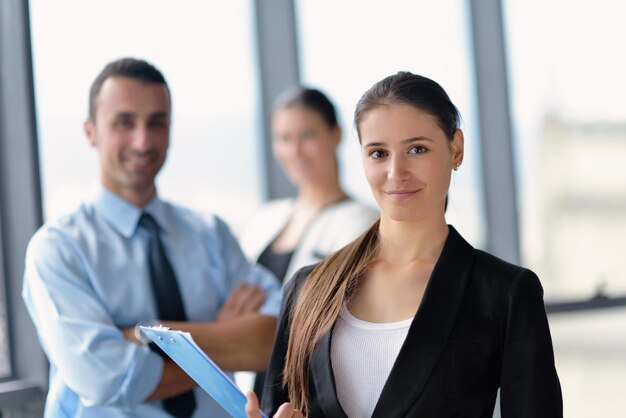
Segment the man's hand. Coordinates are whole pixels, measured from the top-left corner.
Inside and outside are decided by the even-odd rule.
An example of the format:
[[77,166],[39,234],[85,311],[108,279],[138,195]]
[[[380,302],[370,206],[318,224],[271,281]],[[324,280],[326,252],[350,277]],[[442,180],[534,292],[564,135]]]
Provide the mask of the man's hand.
[[241,283],[230,295],[216,316],[216,321],[221,321],[228,320],[251,313],[257,312],[263,304],[265,300],[265,292],[258,287],[247,283]]
[[122,328],[121,330],[123,334],[125,339],[130,342],[132,342],[139,345],[143,344],[136,338],[135,333],[135,327],[129,327],[127,328]]

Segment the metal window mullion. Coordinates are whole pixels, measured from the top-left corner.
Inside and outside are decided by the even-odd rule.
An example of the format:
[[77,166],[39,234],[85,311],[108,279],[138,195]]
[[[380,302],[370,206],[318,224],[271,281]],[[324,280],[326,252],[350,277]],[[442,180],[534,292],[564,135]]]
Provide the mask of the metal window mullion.
[[47,364],[39,345],[34,327],[21,300],[21,289],[25,251],[29,239],[42,222],[42,215],[39,170],[36,135],[28,2],[21,0],[1,0],[0,5],[0,208],[2,226],[2,253],[7,292],[6,296],[9,321],[9,339],[12,358],[13,379],[25,379],[44,389],[47,384]]
[[503,25],[502,9],[500,0],[469,0],[474,59],[482,161],[482,178],[484,190],[487,231],[487,250],[497,256],[513,263],[520,264],[520,237],[518,224],[517,187],[515,179],[515,165],[513,153],[513,141],[508,89],[508,82]]
[[264,153],[265,198],[270,199],[295,195],[296,190],[286,177],[274,159],[271,148],[270,113],[273,100],[285,89],[299,83],[300,78],[299,74],[294,0],[254,0],[255,8],[258,70],[261,99],[262,140]]

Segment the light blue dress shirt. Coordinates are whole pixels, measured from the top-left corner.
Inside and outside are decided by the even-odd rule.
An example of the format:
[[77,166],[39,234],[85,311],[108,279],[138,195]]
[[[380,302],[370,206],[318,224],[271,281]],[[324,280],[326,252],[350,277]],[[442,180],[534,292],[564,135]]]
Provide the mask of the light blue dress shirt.
[[[163,369],[163,360],[147,347],[136,345],[125,340],[119,328],[133,327],[139,321],[158,318],[152,291],[147,261],[148,233],[142,228],[136,228],[142,211],[109,191],[101,189],[94,200],[83,204],[77,211],[57,221],[46,224],[33,236],[27,251],[23,293],[24,300],[38,331],[40,342],[50,362],[50,384],[45,413],[46,418],[106,418],[138,417],[169,418],[159,402],[142,403],[157,386]],[[212,321],[230,293],[243,281],[258,284],[266,291],[266,300],[261,309],[262,314],[277,316],[280,306],[280,288],[275,278],[260,266],[250,266],[226,224],[216,216],[206,217],[155,198],[143,210],[151,214],[159,225],[164,246],[177,277],[188,321]],[[209,417],[218,416],[211,398],[199,388],[195,388],[197,408],[193,417]]]

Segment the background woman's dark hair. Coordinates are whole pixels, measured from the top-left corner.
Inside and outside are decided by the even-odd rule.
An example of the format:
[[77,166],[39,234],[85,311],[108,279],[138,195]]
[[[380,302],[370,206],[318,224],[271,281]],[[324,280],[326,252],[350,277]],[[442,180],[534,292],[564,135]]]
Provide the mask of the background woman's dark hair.
[[389,76],[378,82],[365,92],[357,104],[354,116],[355,125],[360,142],[360,124],[366,113],[380,106],[392,104],[405,104],[413,106],[435,117],[440,127],[444,132],[449,140],[453,139],[454,134],[460,126],[460,115],[458,110],[442,87],[436,82],[426,77],[408,72],[398,72],[397,74]]
[[333,127],[338,125],[335,108],[327,96],[319,90],[301,86],[297,86],[287,90],[279,95],[275,101],[272,111],[275,111],[283,108],[294,107],[302,107],[314,110],[318,112],[329,126]]

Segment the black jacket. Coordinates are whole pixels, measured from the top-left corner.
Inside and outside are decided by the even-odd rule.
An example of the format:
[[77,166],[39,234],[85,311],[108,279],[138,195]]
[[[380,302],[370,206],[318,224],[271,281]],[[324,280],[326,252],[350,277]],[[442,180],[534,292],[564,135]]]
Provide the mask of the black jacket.
[[[472,247],[450,226],[450,232],[426,289],[424,296],[373,413],[373,417],[413,417],[428,418],[453,417],[492,418],[497,390],[501,388],[501,418],[562,418],[562,399],[560,385],[555,368],[551,338],[543,302],[543,290],[537,277],[533,272],[508,263]],[[279,326],[265,384],[262,408],[271,418],[282,403],[289,401],[281,380],[287,347],[289,316],[294,298],[313,266],[300,269],[285,288]],[[316,346],[310,361],[309,389],[310,393],[309,418],[328,417],[346,417],[337,399],[330,357],[332,330]]]

